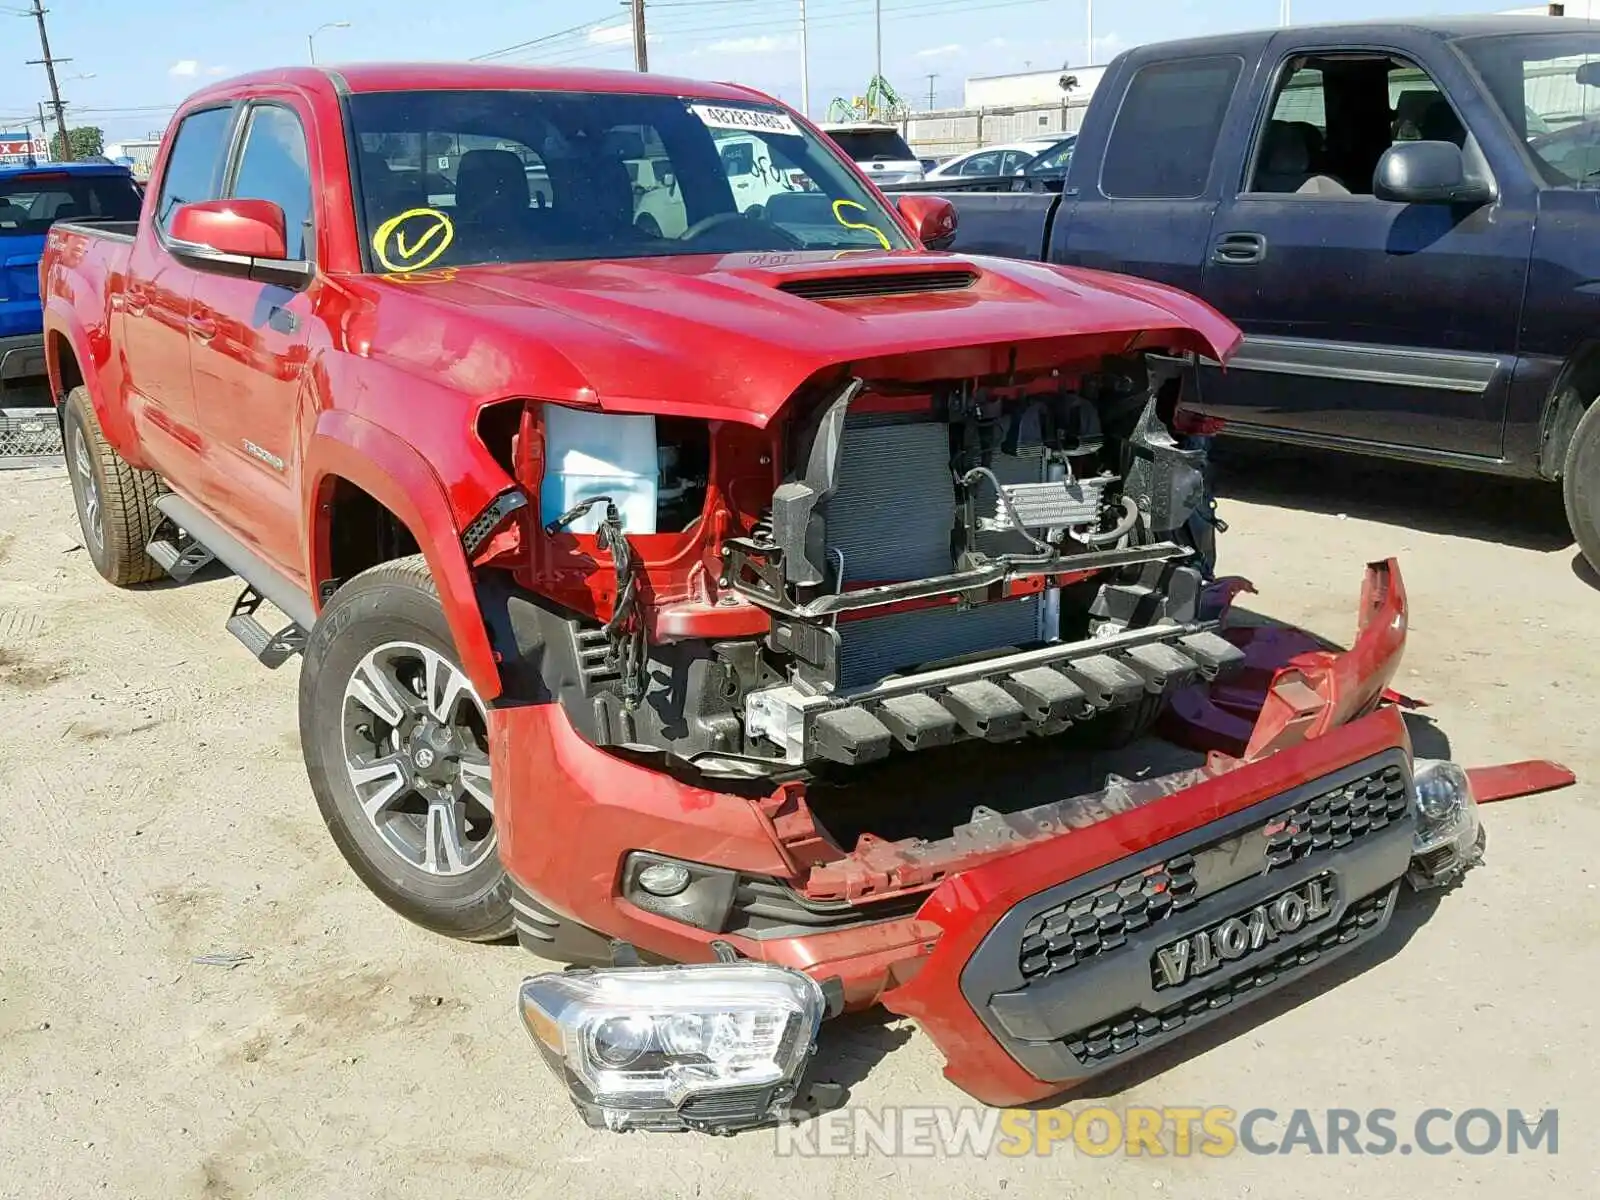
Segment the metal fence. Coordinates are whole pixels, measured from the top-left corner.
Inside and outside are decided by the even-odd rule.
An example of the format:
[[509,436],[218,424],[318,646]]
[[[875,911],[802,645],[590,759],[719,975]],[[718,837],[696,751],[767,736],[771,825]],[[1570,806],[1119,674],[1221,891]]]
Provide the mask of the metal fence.
[[994,144],[1040,138],[1063,137],[1079,131],[1087,106],[1086,102],[1043,105],[939,110],[913,114],[900,122],[905,139],[920,156],[946,157]]

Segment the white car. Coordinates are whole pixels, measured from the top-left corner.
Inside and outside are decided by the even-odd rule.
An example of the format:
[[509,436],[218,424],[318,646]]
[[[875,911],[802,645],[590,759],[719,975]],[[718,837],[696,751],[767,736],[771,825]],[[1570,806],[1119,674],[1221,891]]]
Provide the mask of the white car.
[[892,124],[853,122],[824,124],[819,127],[861,168],[874,183],[881,186],[920,181],[925,177],[922,163],[903,138],[898,127]]
[[948,179],[959,177],[1012,176],[1037,156],[1055,144],[1058,138],[1051,138],[1008,143],[985,147],[951,158],[926,174],[928,180]]

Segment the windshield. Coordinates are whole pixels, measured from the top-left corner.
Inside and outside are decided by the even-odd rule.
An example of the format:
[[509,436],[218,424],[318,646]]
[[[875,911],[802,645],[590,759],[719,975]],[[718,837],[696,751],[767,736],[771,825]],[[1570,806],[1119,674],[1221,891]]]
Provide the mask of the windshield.
[[130,178],[118,175],[95,176],[44,171],[0,178],[0,236],[44,233],[54,221],[94,219],[115,220],[137,220],[140,212],[140,197]]
[[1076,140],[1075,136],[1052,146],[1026,165],[1023,172],[1029,176],[1065,173],[1070,164]]
[[916,161],[917,157],[897,131],[885,129],[839,129],[829,131],[828,135],[855,161]]
[[1600,144],[1596,123],[1600,116],[1600,34],[1574,32],[1507,38],[1473,39],[1460,43],[1516,132],[1525,139],[1545,183],[1552,187],[1600,186]]
[[733,105],[669,96],[533,91],[420,91],[358,94],[348,102],[357,147],[358,209],[375,270],[399,272],[446,266],[791,250],[904,249],[911,244],[882,204],[819,138],[804,131],[777,106]]

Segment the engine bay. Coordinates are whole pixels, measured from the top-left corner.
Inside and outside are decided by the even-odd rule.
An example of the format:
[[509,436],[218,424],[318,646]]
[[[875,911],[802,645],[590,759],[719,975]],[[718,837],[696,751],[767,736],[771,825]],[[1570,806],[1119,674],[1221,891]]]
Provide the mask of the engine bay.
[[[1184,445],[1168,425],[1175,392],[1162,372],[1135,356],[1065,379],[1060,371],[913,383],[848,374],[821,388],[774,432],[777,485],[748,525],[721,538],[708,600],[714,609],[757,610],[767,628],[757,637],[649,637],[639,538],[611,495],[591,496],[544,526],[554,536],[585,520],[615,570],[612,616],[600,625],[543,611],[517,641],[539,643],[544,681],[594,743],[658,755],[715,778],[765,779],[859,766],[891,754],[972,739],[1000,742],[1095,722],[1113,744],[1150,726],[1167,691],[1227,667],[1231,650],[1198,616],[1199,595],[1209,572],[1204,450]],[[685,454],[680,443],[657,451],[660,471],[652,486],[658,508],[711,494],[699,470],[715,475],[717,454]]]

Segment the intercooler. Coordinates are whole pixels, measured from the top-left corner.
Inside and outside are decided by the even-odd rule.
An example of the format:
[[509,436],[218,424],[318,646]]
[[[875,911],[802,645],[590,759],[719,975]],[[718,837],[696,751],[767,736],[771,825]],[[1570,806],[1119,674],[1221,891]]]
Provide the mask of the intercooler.
[[[955,570],[951,537],[957,526],[956,492],[951,469],[950,427],[944,422],[921,417],[862,414],[847,418],[839,458],[837,485],[826,510],[827,548],[832,566],[846,588],[942,576]],[[962,609],[949,605],[840,622],[840,687],[859,688],[895,671],[974,653],[1027,645],[1041,640],[1041,595]],[[1002,484],[1042,481],[1044,459],[996,454],[991,468]],[[978,544],[987,553],[1026,551],[1027,543],[1016,533],[984,533]],[[980,484],[979,509],[986,512],[994,505],[990,488]]]

